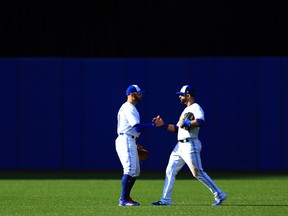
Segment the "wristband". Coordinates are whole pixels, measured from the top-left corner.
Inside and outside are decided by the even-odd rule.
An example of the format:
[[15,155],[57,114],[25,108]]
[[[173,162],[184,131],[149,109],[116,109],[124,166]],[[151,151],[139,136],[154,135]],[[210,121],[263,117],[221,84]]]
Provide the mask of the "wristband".
[[169,124],[164,124],[161,126],[159,126],[167,130],[169,126]]
[[179,128],[177,127],[179,126],[175,125],[174,126],[175,131],[173,132],[177,133]]
[[189,120],[183,120],[182,125],[188,127],[192,126],[191,125],[191,121]]

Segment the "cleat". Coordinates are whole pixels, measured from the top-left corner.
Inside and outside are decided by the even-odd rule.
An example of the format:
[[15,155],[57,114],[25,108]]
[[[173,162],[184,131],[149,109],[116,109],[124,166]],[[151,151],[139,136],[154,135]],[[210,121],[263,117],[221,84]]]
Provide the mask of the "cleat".
[[150,203],[154,206],[170,206],[170,204],[165,203],[161,201],[159,201],[157,202]]
[[119,206],[140,206],[140,204],[139,203],[135,201],[130,198],[126,199],[128,200],[121,200],[120,198],[119,202]]
[[225,193],[224,195],[221,199],[217,199],[212,205],[213,206],[218,206],[222,204],[228,197]]

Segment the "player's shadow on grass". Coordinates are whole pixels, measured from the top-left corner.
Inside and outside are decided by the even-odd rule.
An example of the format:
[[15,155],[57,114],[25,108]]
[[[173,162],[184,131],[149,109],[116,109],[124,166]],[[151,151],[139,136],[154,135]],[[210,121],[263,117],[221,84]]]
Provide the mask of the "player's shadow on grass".
[[[288,204],[222,204],[221,206],[213,207],[214,208],[231,207],[235,206],[236,207],[259,207],[263,206],[264,207],[268,206],[273,207],[273,206],[276,207],[283,207],[288,206]],[[199,206],[204,207],[206,206],[207,207],[211,205],[203,204],[197,204],[193,205],[192,203],[192,205],[186,204],[174,204],[171,206],[178,206],[176,207],[183,206]]]
[[288,204],[234,204],[236,205],[230,204],[225,205],[228,206],[235,206],[242,207],[240,206],[245,207],[246,207],[250,206],[248,207],[259,206],[272,206],[270,207],[277,206],[275,207],[280,206],[288,206]]

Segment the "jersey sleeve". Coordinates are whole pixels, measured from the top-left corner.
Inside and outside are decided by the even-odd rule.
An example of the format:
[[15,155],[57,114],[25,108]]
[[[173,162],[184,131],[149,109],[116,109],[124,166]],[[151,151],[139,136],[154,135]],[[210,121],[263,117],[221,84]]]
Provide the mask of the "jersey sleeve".
[[136,124],[140,124],[140,118],[139,113],[135,107],[130,107],[127,109],[126,110],[125,114],[128,122],[131,127],[135,126]]
[[194,115],[195,119],[200,119],[204,121],[205,121],[205,117],[203,109],[197,104],[195,104],[195,105],[192,110],[191,110]]

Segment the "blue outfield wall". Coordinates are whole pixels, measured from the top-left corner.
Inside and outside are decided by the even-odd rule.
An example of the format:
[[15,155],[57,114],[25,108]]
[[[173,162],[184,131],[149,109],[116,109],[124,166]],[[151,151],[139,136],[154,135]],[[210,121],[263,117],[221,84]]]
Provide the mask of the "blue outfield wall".
[[[115,150],[116,126],[116,118],[119,107],[126,101],[125,91],[128,85],[135,84],[146,90],[142,103],[137,104],[142,123],[148,122],[156,115],[161,115],[167,123],[176,123],[184,106],[179,103],[179,99],[175,94],[184,84],[190,84],[196,88],[196,101],[203,107],[206,117],[206,124],[200,131],[200,139],[202,143],[202,155],[203,165],[206,170],[257,170],[288,171],[287,111],[288,107],[288,57],[203,57],[199,58],[102,58],[0,58],[0,146],[0,170],[121,170],[122,168]],[[176,134],[169,133],[160,128],[154,128],[141,134],[138,143],[149,149],[150,153],[148,160],[142,163],[142,170],[165,170],[169,156],[176,143]]]

